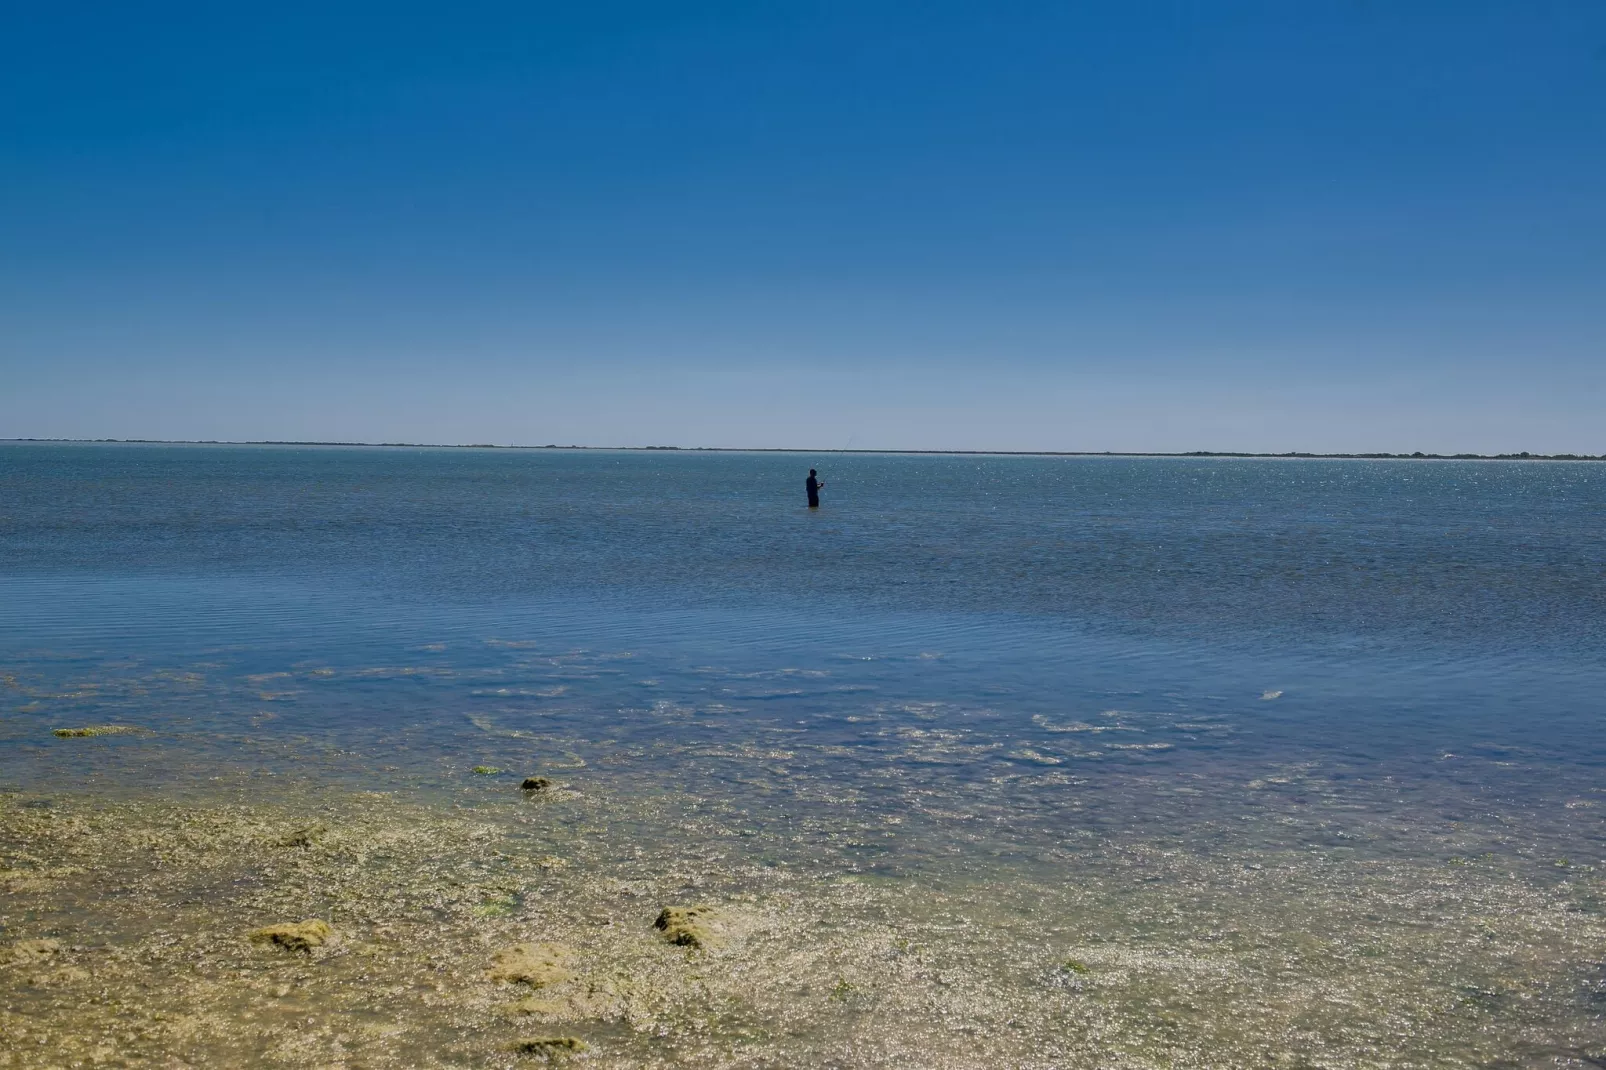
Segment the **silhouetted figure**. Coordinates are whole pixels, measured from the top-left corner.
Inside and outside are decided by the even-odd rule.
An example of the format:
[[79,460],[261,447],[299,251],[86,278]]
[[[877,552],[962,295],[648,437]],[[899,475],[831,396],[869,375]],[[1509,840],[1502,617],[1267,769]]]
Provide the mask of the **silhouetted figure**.
[[809,508],[818,508],[820,504],[819,497],[819,490],[823,488],[824,484],[818,481],[816,469],[810,469],[806,484],[808,503]]

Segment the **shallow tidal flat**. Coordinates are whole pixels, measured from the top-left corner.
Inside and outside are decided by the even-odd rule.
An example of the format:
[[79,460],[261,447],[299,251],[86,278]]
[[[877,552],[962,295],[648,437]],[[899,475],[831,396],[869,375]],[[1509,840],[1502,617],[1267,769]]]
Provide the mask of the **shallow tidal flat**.
[[[1552,857],[1500,814],[1471,816],[1450,832],[1389,825],[1387,851],[1367,852],[1383,824],[1315,781],[1292,787],[1333,803],[1326,813],[1272,806],[1214,817],[1181,836],[1087,836],[1070,846],[985,856],[987,807],[967,813],[966,796],[902,815],[852,805],[802,821],[777,820],[716,796],[637,789],[616,795],[599,776],[523,791],[517,776],[467,774],[453,793],[356,791],[316,781],[229,775],[183,794],[29,791],[0,797],[2,1067],[191,1066],[507,1067],[565,1061],[592,1066],[1287,1067],[1599,1065],[1606,1005],[1606,884],[1592,867]],[[845,864],[850,847],[888,844],[877,867]],[[1299,779],[1297,770],[1277,785],[1232,786],[1259,799]],[[1594,798],[1576,798],[1567,814],[1593,817]],[[700,909],[658,928],[665,907]],[[281,938],[270,927],[324,922]]]

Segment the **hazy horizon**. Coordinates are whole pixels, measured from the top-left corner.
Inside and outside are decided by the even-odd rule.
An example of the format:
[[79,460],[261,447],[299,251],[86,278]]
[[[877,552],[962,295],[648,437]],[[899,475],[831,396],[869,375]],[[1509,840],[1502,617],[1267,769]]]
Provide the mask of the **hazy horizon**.
[[0,40],[0,87],[15,105],[0,116],[0,438],[337,441],[773,448],[1135,452],[1602,453],[1606,367],[1606,4],[1279,4],[1244,0],[1189,10],[1165,4],[1107,5],[815,5],[768,12],[713,5],[600,4],[573,11],[469,3],[441,16],[399,7],[277,5],[270,18],[201,6],[28,12]]
[[822,455],[923,455],[928,456],[1142,458],[1302,459],[1415,460],[1606,460],[1606,454],[1518,451],[1493,454],[1430,451],[1394,452],[1366,450],[1327,452],[1297,450],[1281,451],[1230,451],[1203,449],[1185,451],[1095,450],[1031,450],[860,448],[796,445],[770,446],[703,446],[666,443],[641,446],[617,445],[583,445],[571,443],[457,442],[262,439],[258,440],[104,438],[0,438],[0,445],[84,445],[266,447],[311,447],[368,449],[459,449],[557,451],[731,453]]

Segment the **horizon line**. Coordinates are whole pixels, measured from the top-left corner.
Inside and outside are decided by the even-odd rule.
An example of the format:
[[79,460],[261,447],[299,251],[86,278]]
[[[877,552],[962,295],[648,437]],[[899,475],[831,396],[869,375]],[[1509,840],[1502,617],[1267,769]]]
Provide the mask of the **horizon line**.
[[698,452],[964,456],[1187,458],[1299,459],[1510,460],[1606,461],[1606,454],[1541,454],[1522,452],[1492,454],[1464,453],[1315,452],[1299,451],[1271,452],[1198,450],[1194,451],[994,450],[972,449],[866,449],[832,448],[683,446],[667,445],[631,446],[600,446],[541,444],[372,442],[321,440],[195,440],[30,437],[24,438],[0,438],[0,445],[15,443],[347,447],[378,448],[542,450],[629,452]]

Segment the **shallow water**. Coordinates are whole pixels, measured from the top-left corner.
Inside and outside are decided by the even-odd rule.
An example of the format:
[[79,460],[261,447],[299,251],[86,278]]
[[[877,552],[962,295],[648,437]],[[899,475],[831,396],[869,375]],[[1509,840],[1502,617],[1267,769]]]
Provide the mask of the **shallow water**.
[[[1606,681],[1606,466],[1585,463],[1383,462],[840,456],[828,460],[824,510],[798,508],[809,457],[779,455],[21,444],[0,446],[0,876],[8,882],[0,942],[58,941],[1,969],[12,1065],[271,1061],[295,1065],[516,1065],[519,1036],[577,1036],[596,1065],[1547,1066],[1606,1058],[1606,900],[1600,716]],[[563,945],[573,977],[547,991],[485,978],[495,949],[530,940]],[[660,906],[696,901],[718,910],[719,947],[670,947],[650,928]],[[250,945],[249,929],[321,916],[339,938],[305,956]],[[128,732],[58,739],[51,729],[99,724]],[[517,784],[538,773],[556,786],[534,799]]]

